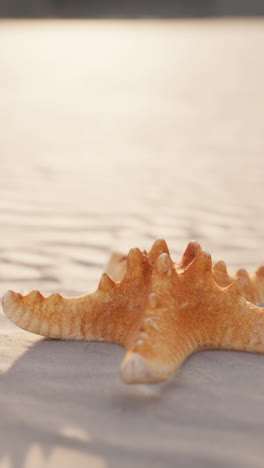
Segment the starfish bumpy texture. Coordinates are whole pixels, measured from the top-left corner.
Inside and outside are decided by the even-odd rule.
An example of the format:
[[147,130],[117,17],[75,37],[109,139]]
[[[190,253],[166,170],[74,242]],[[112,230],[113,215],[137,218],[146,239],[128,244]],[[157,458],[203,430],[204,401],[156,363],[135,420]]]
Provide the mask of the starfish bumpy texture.
[[244,270],[240,270],[233,276],[228,275],[224,262],[219,262],[212,266],[211,256],[195,242],[189,242],[180,262],[173,263],[165,240],[157,240],[149,253],[134,249],[130,250],[128,256],[114,255],[109,265],[108,270],[115,281],[105,273],[102,276],[97,290],[92,294],[67,298],[55,293],[46,298],[39,291],[33,291],[26,296],[10,291],[3,297],[3,308],[7,316],[18,326],[31,332],[56,339],[105,341],[122,345],[127,351],[120,369],[122,379],[127,383],[154,383],[162,381],[169,377],[190,354],[205,349],[224,349],[264,353],[264,310],[254,304],[264,303],[264,267],[260,267],[252,276]]

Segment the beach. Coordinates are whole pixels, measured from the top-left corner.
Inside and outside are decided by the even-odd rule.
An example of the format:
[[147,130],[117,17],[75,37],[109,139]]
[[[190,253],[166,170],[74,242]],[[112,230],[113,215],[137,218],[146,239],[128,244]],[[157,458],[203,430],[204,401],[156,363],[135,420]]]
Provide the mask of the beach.
[[[174,261],[178,261],[188,242],[193,239],[212,254],[213,261],[224,260],[231,273],[242,267],[253,273],[264,261],[264,226],[263,209],[264,141],[263,136],[264,20],[166,20],[0,21],[0,296],[10,289],[24,294],[35,288],[46,295],[56,292],[68,296],[93,292],[113,250],[126,254],[132,246],[149,250],[156,238],[166,239]],[[207,351],[191,356],[168,382],[156,385],[126,386],[117,373],[125,351],[116,345],[91,342],[68,342],[46,339],[21,330],[9,321],[0,309],[0,409],[1,413],[0,468],[44,468],[82,466],[97,468],[193,467],[198,468],[263,468],[264,392],[264,356],[226,351]]]

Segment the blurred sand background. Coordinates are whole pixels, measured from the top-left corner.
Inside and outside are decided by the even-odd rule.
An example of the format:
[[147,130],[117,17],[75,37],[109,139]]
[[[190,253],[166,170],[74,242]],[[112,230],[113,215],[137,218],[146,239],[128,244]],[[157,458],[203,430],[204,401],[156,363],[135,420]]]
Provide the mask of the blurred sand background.
[[[119,21],[21,21],[0,21],[0,294],[11,288],[23,292],[39,288],[45,295],[56,291],[68,295],[82,294],[94,290],[112,249],[126,252],[132,247],[149,248],[156,238],[165,237],[176,261],[189,240],[195,239],[218,260],[225,259],[231,271],[242,266],[252,271],[264,261],[263,175],[264,171],[264,93],[264,20]],[[68,343],[43,339],[18,329],[0,313],[0,429],[0,468],[88,467],[97,468],[171,467],[220,468],[263,468],[264,390],[264,360],[263,356],[226,352],[204,352],[191,357],[171,380],[159,386],[127,387],[119,380],[118,367],[124,351],[115,345],[99,343]]]

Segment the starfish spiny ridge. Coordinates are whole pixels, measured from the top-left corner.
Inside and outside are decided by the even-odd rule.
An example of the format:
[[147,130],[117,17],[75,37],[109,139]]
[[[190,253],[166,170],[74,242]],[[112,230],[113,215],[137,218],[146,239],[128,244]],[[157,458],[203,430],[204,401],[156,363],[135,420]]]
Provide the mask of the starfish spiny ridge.
[[169,377],[190,354],[203,349],[224,349],[264,353],[264,314],[262,309],[255,305],[264,302],[264,267],[260,267],[252,276],[242,269],[233,276],[229,276],[224,262],[218,262],[213,266],[210,254],[202,250],[198,243],[190,241],[179,263],[173,263],[165,240],[157,240],[148,254],[136,248],[130,250],[128,256],[114,254],[108,267],[112,280],[105,272],[102,276],[97,290],[93,294],[66,298],[57,293],[45,298],[39,291],[33,291],[26,296],[10,291],[2,298],[3,308],[8,318],[21,328],[40,335],[57,339],[106,341],[122,345],[127,351],[120,369],[122,379],[127,383],[154,383],[162,381]]

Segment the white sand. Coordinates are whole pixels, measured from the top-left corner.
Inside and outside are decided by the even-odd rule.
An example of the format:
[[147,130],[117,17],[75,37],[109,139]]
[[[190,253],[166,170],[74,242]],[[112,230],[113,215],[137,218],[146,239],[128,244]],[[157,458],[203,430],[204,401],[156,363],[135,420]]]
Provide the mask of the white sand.
[[[227,260],[231,270],[243,266],[253,270],[264,261],[263,240],[264,110],[264,21],[248,21],[90,22],[0,22],[0,294],[10,288],[22,292],[38,289],[47,294],[56,291],[69,295],[93,291],[111,249],[126,250],[135,246],[148,248],[156,237],[166,237],[176,261],[188,240],[195,238],[217,259]],[[264,357],[232,352],[206,352],[192,356],[171,380],[159,386],[126,387],[118,378],[118,367],[123,355],[122,348],[102,343],[68,343],[43,339],[16,328],[1,313],[0,344],[0,468],[84,467],[101,468],[160,467],[231,468],[263,468],[264,390]]]

